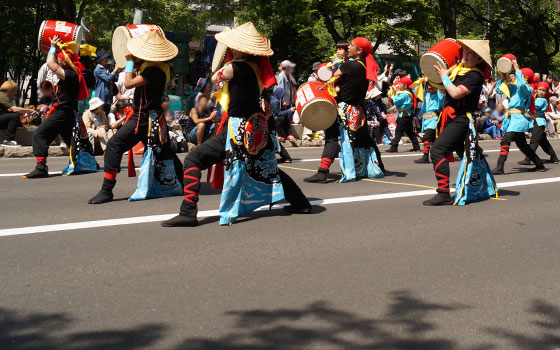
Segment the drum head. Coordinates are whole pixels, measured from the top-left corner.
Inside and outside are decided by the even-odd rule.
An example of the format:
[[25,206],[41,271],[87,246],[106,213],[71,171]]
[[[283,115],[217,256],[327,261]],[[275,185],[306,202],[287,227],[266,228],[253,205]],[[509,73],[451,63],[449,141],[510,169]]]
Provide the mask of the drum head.
[[320,80],[324,82],[328,82],[333,76],[334,75],[332,70],[329,68],[323,65],[317,70],[317,75]]
[[435,83],[440,83],[443,81],[439,75],[434,69],[436,62],[442,63],[444,67],[449,68],[444,60],[435,54],[436,53],[428,52],[420,58],[420,66],[423,74],[431,81]]
[[503,57],[499,59],[498,58],[496,65],[498,71],[502,73],[509,73],[511,72],[513,67],[512,62],[508,59]]
[[127,28],[123,26],[118,26],[115,30],[112,37],[112,52],[114,59],[116,63],[119,67],[126,67],[126,60],[125,56],[126,52],[127,44],[130,39],[130,36]]
[[80,46],[83,40],[83,28],[80,26],[76,26],[74,33],[73,40],[74,40],[76,44],[75,51],[78,55],[79,54],[80,48]]
[[38,47],[40,51],[43,51],[42,45],[42,41],[45,27],[47,22],[47,20],[44,20],[41,25],[40,28],[38,35]]
[[331,126],[335,121],[337,117],[337,106],[331,101],[324,98],[318,98],[306,104],[303,108],[300,115],[301,124],[312,131],[324,130]]

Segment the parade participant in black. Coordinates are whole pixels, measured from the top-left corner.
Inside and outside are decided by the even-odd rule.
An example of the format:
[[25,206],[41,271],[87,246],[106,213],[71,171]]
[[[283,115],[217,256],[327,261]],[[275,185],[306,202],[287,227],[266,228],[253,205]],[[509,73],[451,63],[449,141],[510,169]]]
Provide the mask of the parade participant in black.
[[[376,81],[378,68],[371,54],[372,50],[371,43],[365,38],[358,37],[353,40],[348,49],[349,60],[341,64],[339,69],[335,73],[334,77],[339,77],[338,84],[338,94],[335,98],[339,104],[339,111],[342,103],[346,109],[349,105],[356,111],[356,115],[360,120],[360,111],[365,120],[363,110],[363,106],[370,81]],[[370,148],[374,148],[379,168],[384,171],[383,164],[376,144],[368,133],[368,128],[358,124],[354,125],[356,119],[347,120],[345,115],[336,119],[335,123],[325,130],[325,144],[321,159],[321,163],[317,173],[303,180],[306,182],[315,183],[326,183],[330,167],[337,155],[339,148],[339,137],[341,132],[341,128],[340,124],[341,120],[345,121],[354,131],[356,139],[359,139],[359,147]],[[355,164],[347,164],[347,170],[351,170]],[[345,178],[345,169],[343,169],[343,178]],[[343,167],[342,161],[340,166]]]
[[43,121],[34,133],[32,138],[33,150],[37,163],[35,169],[30,173],[23,176],[25,178],[44,178],[48,177],[47,159],[49,146],[54,139],[60,134],[64,142],[68,145],[71,143],[72,133],[75,123],[77,103],[80,100],[89,97],[87,86],[82,74],[85,68],[79,60],[79,56],[68,49],[63,49],[57,53],[57,49],[61,41],[58,36],[54,36],[51,40],[51,47],[47,56],[46,62],[48,67],[59,79],[55,89],[54,98],[55,102],[45,117]]
[[454,204],[450,195],[449,180],[450,175],[449,160],[458,147],[464,147],[464,143],[469,131],[470,118],[477,109],[479,97],[484,83],[483,71],[491,67],[491,61],[490,50],[488,41],[482,40],[458,40],[463,50],[461,63],[451,71],[438,63],[434,68],[441,77],[447,93],[443,109],[438,126],[439,134],[430,151],[435,174],[438,185],[437,190],[437,195],[431,199],[425,201],[424,205],[434,206]]
[[[157,31],[151,31],[141,36],[130,40],[127,45],[128,52],[126,56],[127,62],[125,70],[125,88],[130,89],[135,88],[133,103],[134,112],[131,116],[111,139],[107,143],[104,159],[104,166],[105,174],[101,191],[87,202],[90,204],[102,204],[113,200],[113,189],[116,183],[116,175],[121,169],[121,162],[123,154],[140,142],[147,144],[150,114],[161,115],[161,100],[170,77],[169,64],[163,63],[175,57],[178,52],[178,48]],[[136,68],[137,74],[133,73]]]
[[269,41],[261,36],[252,23],[248,22],[231,30],[216,34],[216,40],[230,48],[233,54],[233,60],[214,74],[213,81],[220,89],[218,100],[221,107],[228,112],[223,114],[218,135],[212,137],[187,155],[184,161],[184,199],[181,205],[179,215],[162,223],[163,227],[199,225],[197,218],[201,171],[225,160],[226,170],[219,212],[221,225],[232,224],[238,216],[248,213],[263,205],[269,205],[284,198],[291,204],[284,209],[292,213],[311,213],[311,205],[293,180],[278,168],[276,163],[274,143],[268,128],[269,122],[264,114],[260,104],[262,90],[275,84],[274,74],[268,58],[273,54]]
[[[528,82],[532,82],[533,78],[533,71],[529,68],[520,69],[516,60],[512,61],[515,72],[515,83],[508,84],[508,88],[511,97],[509,103],[509,108],[505,119],[502,124],[502,129],[505,133],[500,143],[500,153],[496,168],[493,169],[493,175],[505,175],[504,166],[509,154],[509,149],[512,142],[515,142],[522,153],[536,166],[530,171],[547,171],[542,161],[531,147],[527,144],[525,133],[529,131],[531,119],[529,117],[536,114],[533,91]],[[497,81],[496,90],[498,93],[502,93],[502,84],[506,84],[503,78]]]

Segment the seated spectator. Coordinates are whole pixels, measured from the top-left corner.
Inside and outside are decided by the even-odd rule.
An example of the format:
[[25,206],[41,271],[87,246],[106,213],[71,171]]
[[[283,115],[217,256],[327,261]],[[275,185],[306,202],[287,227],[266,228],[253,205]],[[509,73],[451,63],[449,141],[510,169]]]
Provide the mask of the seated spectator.
[[275,120],[276,124],[276,128],[278,136],[278,140],[281,141],[288,140],[293,142],[297,140],[290,134],[291,130],[291,118],[294,113],[296,109],[295,107],[283,110],[282,108],[283,102],[283,98],[285,94],[284,88],[280,87],[276,87],[271,97],[270,102],[272,106],[273,116]]
[[54,92],[54,88],[53,84],[49,81],[45,80],[40,84],[39,89],[41,92],[42,97],[38,100],[39,105],[40,104],[47,105],[51,105],[55,102],[53,100]]
[[115,110],[109,113],[108,118],[109,124],[114,133],[125,123],[127,118],[132,115],[134,111],[131,107],[128,107],[129,101],[125,99],[121,99],[116,102],[115,106]]
[[89,102],[89,109],[84,112],[82,118],[91,141],[94,150],[101,148],[103,152],[105,151],[107,142],[113,135],[113,131],[110,125],[107,117],[104,111],[104,103],[100,98],[94,97]]
[[198,102],[198,107],[191,109],[185,132],[185,137],[187,141],[198,146],[211,137],[213,133],[217,130],[217,111],[209,112],[208,105],[209,97],[206,95],[200,95]]
[[170,101],[168,96],[163,96],[161,101],[162,113],[164,117],[168,127],[169,137],[171,143],[171,147],[174,152],[182,152],[182,145],[185,140],[182,130],[178,120],[170,110],[169,112]]
[[[488,135],[492,136],[493,139],[500,139],[502,135],[500,127],[500,121],[496,120],[492,117],[493,113],[491,109],[490,108],[486,108],[483,112],[484,112],[484,118],[485,126],[484,133],[488,134]],[[496,112],[497,110],[493,111]]]
[[321,81],[318,76],[317,73],[318,70],[321,64],[321,62],[314,62],[312,66],[312,72],[307,81],[310,82],[317,82]]
[[389,126],[385,117],[384,108],[381,98],[381,91],[375,87],[367,91],[364,107],[373,139],[375,140],[377,144],[382,144],[382,137],[384,133],[388,140],[392,140],[393,136],[389,128]]
[[554,126],[556,134],[556,136],[560,136],[560,108],[558,102],[559,100],[557,96],[551,96],[549,100],[550,103],[549,108],[550,106],[550,111],[546,112],[545,115],[549,118],[550,118]]
[[15,141],[17,127],[20,121],[19,113],[32,112],[34,110],[15,106],[14,102],[17,92],[17,84],[12,81],[5,81],[0,87],[0,129],[6,129],[5,137],[2,146],[7,147],[17,147],[21,146]]

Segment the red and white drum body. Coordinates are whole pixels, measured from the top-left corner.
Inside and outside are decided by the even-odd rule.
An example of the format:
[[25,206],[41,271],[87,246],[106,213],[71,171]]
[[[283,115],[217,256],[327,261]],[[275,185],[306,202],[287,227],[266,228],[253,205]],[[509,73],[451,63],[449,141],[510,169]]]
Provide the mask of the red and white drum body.
[[513,65],[512,61],[517,59],[516,58],[513,54],[505,54],[497,60],[496,66],[498,71],[502,73],[510,73],[513,69]]
[[114,58],[117,65],[121,67],[126,67],[126,60],[125,55],[127,51],[127,44],[130,39],[140,36],[150,31],[157,31],[163,35],[165,35],[163,31],[160,27],[156,25],[146,24],[132,24],[130,25],[120,26],[116,28],[113,34],[112,39],[112,53]]
[[61,39],[62,43],[73,41],[77,44],[74,49],[74,53],[79,53],[81,43],[83,39],[83,28],[75,24],[69,22],[52,20],[44,20],[41,25],[38,36],[38,46],[40,51],[44,52],[48,52],[51,46],[50,39],[56,35]]
[[441,83],[441,77],[435,72],[434,67],[439,61],[444,67],[449,68],[458,63],[462,56],[461,47],[455,39],[447,38],[437,43],[422,56],[420,60],[420,67],[425,76],[431,81],[435,83]]
[[327,82],[333,77],[334,73],[332,69],[332,68],[327,66],[327,63],[322,63],[319,67],[317,71],[317,75],[320,80],[324,82]]
[[312,131],[324,130],[331,126],[336,120],[338,113],[337,105],[335,99],[329,94],[327,86],[320,82],[307,82],[300,87],[296,93],[296,108],[300,118],[301,124]]

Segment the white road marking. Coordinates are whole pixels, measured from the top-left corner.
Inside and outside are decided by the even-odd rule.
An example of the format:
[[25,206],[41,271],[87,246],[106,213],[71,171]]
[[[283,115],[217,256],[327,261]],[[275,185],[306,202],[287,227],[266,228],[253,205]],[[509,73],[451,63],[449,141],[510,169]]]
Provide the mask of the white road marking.
[[[121,218],[100,220],[79,222],[25,227],[5,229],[0,230],[0,237],[47,232],[53,232],[101,227],[157,222],[164,221],[178,214],[165,214],[135,217]],[[420,190],[418,191],[411,191],[359,196],[324,199],[311,201],[311,205],[325,205],[369,201],[420,196],[435,194],[435,190]],[[505,188],[530,185],[560,182],[560,177],[555,177],[551,178],[547,178],[506,182],[497,184],[499,188]],[[211,217],[219,215],[219,210],[207,210],[198,212],[198,218]],[[273,208],[278,209],[288,204],[277,204]],[[263,206],[255,211],[268,210],[268,206]]]

